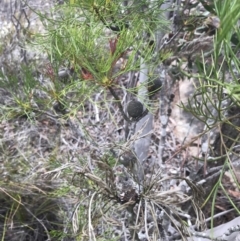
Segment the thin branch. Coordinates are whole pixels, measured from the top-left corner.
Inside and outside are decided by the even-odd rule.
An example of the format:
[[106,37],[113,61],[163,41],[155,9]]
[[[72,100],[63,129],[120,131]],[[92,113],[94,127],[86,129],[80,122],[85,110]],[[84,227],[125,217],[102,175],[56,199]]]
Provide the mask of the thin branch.
[[123,117],[127,122],[131,122],[131,121],[125,113],[123,109],[123,106],[122,106],[120,98],[118,96],[114,90],[110,85],[108,88],[110,92],[115,99],[121,113]]

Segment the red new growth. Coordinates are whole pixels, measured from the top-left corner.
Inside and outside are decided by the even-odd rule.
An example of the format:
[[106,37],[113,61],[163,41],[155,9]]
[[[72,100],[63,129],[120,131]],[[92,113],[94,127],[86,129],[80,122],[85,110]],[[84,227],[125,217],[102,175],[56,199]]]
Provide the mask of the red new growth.
[[81,75],[82,73],[82,78],[85,80],[93,80],[93,77],[91,73],[87,70],[83,68],[82,67]]
[[118,37],[114,39],[110,39],[109,42],[111,54],[114,55],[114,54],[116,50],[116,46],[118,41]]

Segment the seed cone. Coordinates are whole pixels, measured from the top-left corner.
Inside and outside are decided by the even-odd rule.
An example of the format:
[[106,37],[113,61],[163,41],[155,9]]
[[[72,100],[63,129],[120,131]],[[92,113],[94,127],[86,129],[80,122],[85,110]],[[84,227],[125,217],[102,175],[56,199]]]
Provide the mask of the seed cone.
[[119,160],[120,164],[122,164],[126,167],[131,169],[133,168],[135,163],[137,162],[137,158],[136,157],[131,151],[126,151],[128,152],[123,153],[120,158]]
[[149,95],[151,96],[155,94],[155,93],[161,89],[162,83],[160,79],[158,78],[154,79],[152,79],[148,81],[148,87]]
[[131,100],[128,104],[127,109],[128,115],[131,117],[136,118],[141,116],[143,112],[143,107],[142,103],[136,100]]

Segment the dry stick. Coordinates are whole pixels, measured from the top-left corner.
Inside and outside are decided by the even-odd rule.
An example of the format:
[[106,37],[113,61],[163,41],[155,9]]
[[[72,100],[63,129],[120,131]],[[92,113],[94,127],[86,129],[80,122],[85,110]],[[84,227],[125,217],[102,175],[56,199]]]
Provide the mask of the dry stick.
[[148,232],[147,221],[147,209],[146,205],[147,207],[146,202],[144,199],[145,203],[144,208],[144,224],[146,235],[147,240],[150,240]]
[[166,106],[168,106],[168,104],[166,98],[166,93],[168,88],[167,88],[166,84],[167,80],[166,73],[166,69],[163,69],[162,71],[163,76],[162,81],[162,88],[160,94],[160,109],[159,114],[160,112],[161,131],[159,146],[159,164],[162,164],[164,151],[166,143],[166,137],[167,133],[166,129],[168,124],[169,117],[166,110]]
[[101,92],[96,94],[95,99],[94,105],[95,113],[96,123],[100,122],[99,113],[99,109],[97,105],[97,103],[101,94],[102,94],[102,90]]
[[[134,76],[135,72],[133,70],[129,72],[128,75],[127,87],[125,93],[124,92],[125,97],[124,99],[124,103],[128,103],[132,98],[133,100],[133,93],[132,95],[131,91],[126,91],[129,89],[131,89],[135,87],[136,86],[136,82],[137,78],[134,78]],[[131,129],[133,129],[130,125],[130,123],[125,120],[124,119],[125,135],[125,140],[128,140],[130,138],[131,134]],[[124,108],[126,112],[126,105],[124,105]],[[124,90],[126,89],[123,86]],[[136,56],[135,57],[136,59]]]
[[[230,236],[231,234],[240,230],[240,225],[237,225],[227,230],[226,233],[225,233],[219,237],[215,238],[212,238],[211,235],[209,235],[203,232],[202,233],[194,232],[192,234],[193,236],[211,240],[214,241],[228,241],[228,240],[226,236]],[[233,239],[236,240],[238,239]]]
[[88,212],[88,228],[90,241],[96,241],[96,240],[93,227],[92,224],[91,210],[94,196],[98,193],[94,192],[91,197],[90,200]]
[[[167,133],[166,130],[168,123],[169,117],[168,113],[168,109],[170,102],[166,97],[167,89],[168,91],[167,84],[168,84],[167,67],[162,64],[156,68],[156,72],[159,76],[161,80],[162,84],[162,87],[160,93],[160,106],[159,117],[161,124],[161,131],[160,140],[159,144],[158,151],[159,164],[161,165],[163,160],[163,156],[166,143],[166,137]],[[156,33],[156,37],[157,41],[156,46],[157,46],[156,50],[157,54],[161,49],[163,49],[166,44],[166,43],[161,44],[164,33],[162,32],[158,32],[160,33]],[[165,10],[165,18],[169,20],[169,17],[170,11],[168,10],[170,6],[173,1],[170,1],[165,3],[160,7]],[[167,44],[168,44],[174,40],[179,33],[180,31],[179,29],[169,41]],[[178,7],[179,2],[178,0],[177,5]],[[174,23],[173,25],[172,29],[174,27]]]

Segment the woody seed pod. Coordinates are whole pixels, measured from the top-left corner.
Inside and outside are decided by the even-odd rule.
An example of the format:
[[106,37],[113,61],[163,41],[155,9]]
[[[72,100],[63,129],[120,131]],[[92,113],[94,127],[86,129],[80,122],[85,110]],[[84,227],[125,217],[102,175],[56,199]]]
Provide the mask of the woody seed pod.
[[158,78],[154,79],[152,79],[148,81],[148,86],[149,96],[151,96],[155,94],[155,93],[161,89],[162,83],[160,79]]
[[137,159],[135,155],[130,151],[127,151],[121,155],[119,161],[119,163],[132,170],[134,167],[135,163],[137,163]]
[[143,107],[142,103],[136,100],[131,100],[128,104],[127,109],[128,115],[133,118],[136,118],[141,116],[143,112]]

